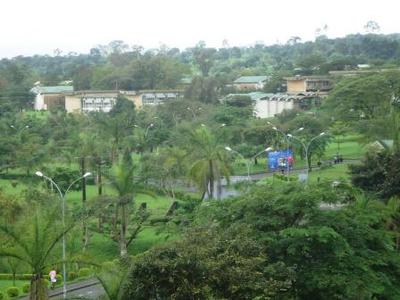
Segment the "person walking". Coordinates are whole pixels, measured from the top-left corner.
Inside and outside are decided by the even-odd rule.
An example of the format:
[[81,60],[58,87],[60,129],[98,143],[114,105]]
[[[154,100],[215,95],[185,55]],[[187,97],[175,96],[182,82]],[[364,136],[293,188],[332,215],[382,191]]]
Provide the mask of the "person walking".
[[50,287],[52,289],[54,289],[57,281],[57,274],[55,270],[56,269],[54,269],[50,271],[49,274],[51,284]]

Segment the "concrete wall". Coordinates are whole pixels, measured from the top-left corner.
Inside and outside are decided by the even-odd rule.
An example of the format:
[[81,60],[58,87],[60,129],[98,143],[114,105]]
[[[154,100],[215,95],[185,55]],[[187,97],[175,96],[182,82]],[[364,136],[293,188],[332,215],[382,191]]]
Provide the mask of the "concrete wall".
[[37,94],[35,98],[34,109],[37,110],[47,109],[47,108],[44,103],[44,98],[42,94]]
[[306,80],[304,79],[300,79],[302,80],[287,80],[287,93],[292,93],[305,92],[306,90]]
[[263,118],[268,118],[272,117],[276,114],[282,113],[281,112],[285,109],[293,109],[293,101],[287,101],[265,100],[256,100],[254,109],[256,117]]
[[65,108],[68,113],[80,113],[81,111],[81,99],[80,95],[66,95],[65,98]]

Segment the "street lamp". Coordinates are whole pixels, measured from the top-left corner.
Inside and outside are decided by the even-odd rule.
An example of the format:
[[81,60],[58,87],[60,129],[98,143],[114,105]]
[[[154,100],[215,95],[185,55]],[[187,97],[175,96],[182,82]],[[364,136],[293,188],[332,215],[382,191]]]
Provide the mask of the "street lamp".
[[246,159],[242,154],[228,146],[225,147],[225,148],[228,152],[232,152],[237,154],[241,157],[246,161],[247,171],[247,181],[250,182],[250,169],[252,160],[264,153],[273,150],[273,148],[271,147],[269,147],[252,156],[252,157],[247,160]]
[[25,125],[25,126],[18,130],[14,125],[10,125],[10,128],[14,129],[15,131],[16,129],[17,134],[21,137],[22,132],[26,129],[29,129],[30,127],[29,125]]
[[62,202],[62,223],[63,227],[62,246],[63,271],[63,299],[66,299],[67,288],[66,283],[67,279],[66,268],[66,250],[65,229],[65,196],[71,187],[78,181],[91,175],[91,173],[87,172],[82,176],[75,180],[71,183],[63,194],[61,190],[57,184],[55,183],[53,179],[45,175],[40,171],[37,171],[35,174],[40,177],[44,178],[50,182],[52,186],[54,185],[59,193],[60,199]]
[[287,134],[287,137],[290,138],[297,140],[302,146],[304,148],[306,161],[307,165],[306,172],[306,180],[308,183],[308,178],[310,166],[310,163],[308,158],[309,152],[309,148],[313,141],[325,135],[325,132],[323,132],[318,135],[312,138],[307,145],[307,147],[303,141],[296,137],[291,134]]
[[155,124],[151,123],[147,126],[144,136],[146,139],[148,132],[148,130],[153,127],[155,126],[153,125]]

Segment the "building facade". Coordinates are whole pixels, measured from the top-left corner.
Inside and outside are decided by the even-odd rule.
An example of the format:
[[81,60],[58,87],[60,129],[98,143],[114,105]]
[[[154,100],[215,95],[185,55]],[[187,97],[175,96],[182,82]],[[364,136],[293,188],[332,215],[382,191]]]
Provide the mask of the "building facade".
[[64,93],[73,91],[73,86],[42,86],[38,85],[31,89],[31,92],[35,94],[34,107],[35,110],[51,110],[65,107],[65,98]]
[[287,94],[295,94],[311,92],[320,92],[325,93],[332,89],[332,84],[330,78],[325,76],[296,76],[292,77],[288,77],[284,79],[287,81]]

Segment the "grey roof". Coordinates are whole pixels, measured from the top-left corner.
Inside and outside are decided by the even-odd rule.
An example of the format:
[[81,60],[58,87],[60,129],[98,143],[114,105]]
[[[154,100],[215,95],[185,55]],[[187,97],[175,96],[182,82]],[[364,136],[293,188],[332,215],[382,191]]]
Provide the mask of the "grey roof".
[[268,79],[268,76],[242,76],[235,80],[234,83],[257,83],[265,81]]
[[32,88],[31,91],[38,94],[59,94],[65,92],[73,92],[73,86],[39,86]]

